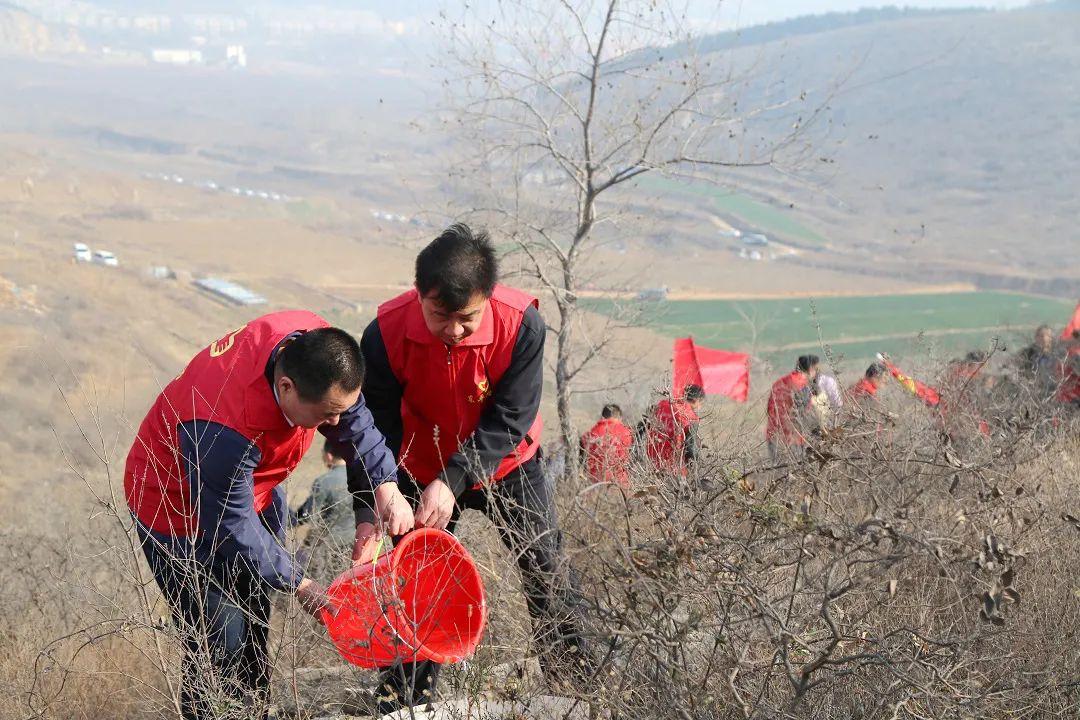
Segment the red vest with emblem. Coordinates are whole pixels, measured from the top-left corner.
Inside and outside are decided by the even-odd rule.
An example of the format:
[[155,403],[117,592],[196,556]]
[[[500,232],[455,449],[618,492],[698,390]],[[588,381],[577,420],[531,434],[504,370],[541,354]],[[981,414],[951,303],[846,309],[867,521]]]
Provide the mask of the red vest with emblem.
[[656,468],[662,470],[675,470],[685,473],[684,451],[686,435],[692,425],[700,420],[689,403],[684,400],[674,401],[663,399],[654,407],[648,427],[646,442],[646,454]]
[[[414,288],[378,307],[377,320],[392,371],[403,390],[401,410],[403,433],[399,462],[422,487],[437,478],[448,460],[475,430],[496,386],[509,367],[525,311],[529,306],[538,307],[537,299],[515,290],[497,284],[489,301],[478,330],[454,346],[447,346],[429,331],[424,321],[418,295]],[[542,420],[538,414],[525,438],[499,465],[491,479],[497,481],[534,456],[539,448]]]
[[627,488],[629,484],[629,464],[633,438],[630,430],[619,418],[605,418],[597,422],[581,439],[581,446],[585,456],[586,470],[589,478],[594,482],[615,482]]
[[159,533],[181,536],[191,535],[198,526],[178,437],[178,424],[193,420],[210,421],[226,426],[254,442],[262,455],[254,474],[254,508],[261,513],[271,502],[273,489],[293,470],[311,444],[315,430],[290,426],[278,405],[264,372],[271,354],[284,338],[295,332],[328,327],[327,321],[307,311],[284,311],[262,316],[222,337],[194,357],[182,373],[165,387],[144,419],[127,458],[124,480],[126,502],[142,524]]

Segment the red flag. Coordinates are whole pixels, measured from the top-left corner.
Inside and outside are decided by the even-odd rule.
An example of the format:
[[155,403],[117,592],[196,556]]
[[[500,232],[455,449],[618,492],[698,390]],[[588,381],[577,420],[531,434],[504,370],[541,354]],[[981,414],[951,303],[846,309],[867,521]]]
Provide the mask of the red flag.
[[692,337],[675,340],[673,351],[673,383],[677,394],[681,394],[683,388],[689,384],[696,384],[702,387],[706,394],[717,394],[724,395],[738,402],[746,402],[749,390],[749,355],[741,353],[702,347],[695,344]]
[[1061,339],[1066,340],[1071,339],[1074,332],[1080,330],[1080,303],[1078,303],[1076,307],[1069,323],[1061,335]]
[[932,407],[936,407],[940,404],[941,400],[939,392],[935,389],[902,373],[899,368],[886,359],[882,360],[892,375],[907,391],[921,400],[927,405]]

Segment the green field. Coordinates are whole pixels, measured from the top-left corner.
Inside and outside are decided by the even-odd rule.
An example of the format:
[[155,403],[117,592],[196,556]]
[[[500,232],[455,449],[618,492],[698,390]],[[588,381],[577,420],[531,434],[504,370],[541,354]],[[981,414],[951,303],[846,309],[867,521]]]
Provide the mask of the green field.
[[[1035,326],[1044,322],[1056,327],[1064,325],[1075,306],[1071,301],[1007,293],[976,292],[965,293],[788,299],[780,300],[681,300],[636,304],[643,324],[673,338],[691,335],[701,345],[749,352],[779,367],[787,367],[797,355],[809,352],[824,354],[823,348],[848,372],[868,361],[876,352],[884,351],[899,357],[928,356],[942,358],[976,348],[989,349],[995,336],[1010,349],[1028,341]],[[626,311],[626,304],[608,300],[590,300],[590,308],[608,315]]]
[[758,231],[812,244],[825,244],[827,239],[798,222],[789,210],[755,200],[747,196],[722,187],[701,182],[680,181],[653,175],[647,175],[638,181],[642,189],[674,195],[689,195],[705,198],[711,202],[713,211],[722,216],[734,216]]

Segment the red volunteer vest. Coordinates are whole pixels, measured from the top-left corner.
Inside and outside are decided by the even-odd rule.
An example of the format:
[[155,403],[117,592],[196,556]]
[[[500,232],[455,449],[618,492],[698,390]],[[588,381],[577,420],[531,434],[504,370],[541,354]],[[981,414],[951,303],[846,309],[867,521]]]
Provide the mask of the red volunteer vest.
[[[399,463],[423,487],[438,477],[449,459],[475,430],[496,386],[508,368],[525,312],[529,306],[538,307],[538,300],[517,290],[497,285],[489,302],[479,329],[453,347],[447,346],[429,331],[424,321],[417,291],[412,289],[378,307],[377,318],[391,369],[403,390],[401,410],[403,433]],[[538,414],[525,438],[500,464],[491,479],[497,481],[534,456],[539,448],[542,420]]]
[[851,400],[858,402],[867,399],[876,400],[876,396],[878,389],[870,379],[863,377],[849,390],[849,396]]
[[700,420],[687,401],[681,400],[673,402],[668,399],[663,399],[654,408],[652,418],[648,428],[646,442],[646,454],[657,469],[684,471],[684,450],[686,434],[691,425]]
[[804,408],[796,407],[796,395],[810,384],[806,374],[796,370],[782,377],[773,384],[767,404],[767,419],[766,436],[768,440],[778,439],[787,444],[803,445],[806,441],[801,432],[796,426],[798,415]]
[[254,508],[261,513],[271,502],[271,491],[293,470],[311,444],[315,430],[289,426],[264,375],[271,353],[287,335],[297,331],[328,327],[326,320],[307,311],[284,311],[261,316],[211,344],[191,360],[183,372],[163,390],[143,420],[127,459],[124,480],[125,494],[129,507],[142,524],[159,533],[181,536],[193,534],[197,524],[178,437],[178,424],[193,420],[212,421],[233,429],[255,443],[262,455],[254,474]]
[[627,488],[629,484],[629,467],[630,455],[633,439],[630,429],[618,418],[607,418],[599,420],[581,439],[581,446],[584,452],[587,475],[593,483],[606,482],[615,482]]

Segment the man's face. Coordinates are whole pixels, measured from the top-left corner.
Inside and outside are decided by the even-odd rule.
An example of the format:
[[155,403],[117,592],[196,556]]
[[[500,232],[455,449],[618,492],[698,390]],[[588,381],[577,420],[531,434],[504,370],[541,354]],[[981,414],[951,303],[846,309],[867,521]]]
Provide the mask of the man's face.
[[1035,339],[1037,347],[1044,352],[1048,352],[1052,349],[1053,341],[1053,337],[1052,332],[1046,329],[1040,329],[1036,334]]
[[869,378],[872,385],[876,388],[880,388],[884,384],[885,380],[885,374],[879,374]]
[[431,333],[446,345],[451,346],[458,344],[478,330],[482,322],[488,306],[488,298],[477,291],[464,307],[455,311],[450,311],[430,293],[420,299],[423,316],[427,327]]
[[337,425],[340,415],[357,403],[360,395],[360,389],[350,392],[346,391],[338,384],[333,384],[319,401],[313,402],[301,398],[294,383],[289,377],[282,375],[276,380],[279,406],[287,418],[294,424],[300,427],[312,429],[325,425]]
[[817,378],[819,373],[819,366],[815,364],[810,366],[806,373],[809,379],[813,380]]

